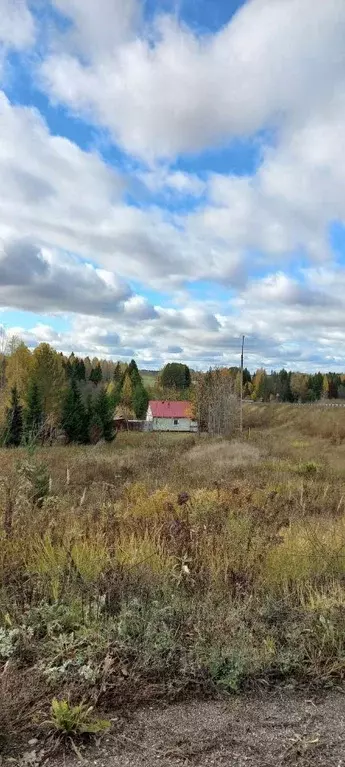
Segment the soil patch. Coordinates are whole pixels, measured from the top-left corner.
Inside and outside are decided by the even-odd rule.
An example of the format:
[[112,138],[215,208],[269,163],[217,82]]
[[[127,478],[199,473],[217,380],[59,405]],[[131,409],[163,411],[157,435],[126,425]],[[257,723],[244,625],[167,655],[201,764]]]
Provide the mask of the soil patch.
[[[85,765],[100,767],[201,767],[282,767],[289,764],[304,767],[345,767],[345,692],[339,691],[316,697],[289,692],[275,693],[271,695],[233,698],[225,702],[196,702],[163,707],[144,708],[126,717],[113,715],[113,732],[96,747],[85,751]],[[76,767],[81,764],[76,757],[65,755],[55,761],[49,761],[50,767]]]

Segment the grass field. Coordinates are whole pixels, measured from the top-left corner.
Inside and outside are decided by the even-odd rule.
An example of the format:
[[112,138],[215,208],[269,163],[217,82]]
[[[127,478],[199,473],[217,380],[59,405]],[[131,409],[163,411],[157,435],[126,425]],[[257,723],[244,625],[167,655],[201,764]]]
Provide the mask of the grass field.
[[35,451],[3,450],[0,455],[0,495],[2,514],[0,542],[0,640],[1,684],[0,731],[10,736],[25,726],[38,727],[47,718],[54,695],[76,703],[86,699],[100,709],[161,698],[168,700],[195,695],[230,693],[290,681],[315,685],[339,685],[345,672],[345,411],[252,404],[245,407],[245,435],[226,441],[188,435],[120,434],[111,446],[42,448]]
[[149,389],[149,388],[154,386],[156,383],[158,379],[158,372],[153,372],[141,371],[141,376],[143,383],[144,387]]

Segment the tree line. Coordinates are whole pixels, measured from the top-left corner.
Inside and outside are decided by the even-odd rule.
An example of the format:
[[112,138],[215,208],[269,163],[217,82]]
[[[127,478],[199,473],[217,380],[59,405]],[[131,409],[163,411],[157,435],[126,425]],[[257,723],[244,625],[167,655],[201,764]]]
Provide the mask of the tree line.
[[345,375],[331,372],[325,374],[320,372],[312,374],[282,370],[275,372],[267,373],[263,368],[256,372],[251,381],[245,387],[245,394],[255,400],[269,401],[276,400],[286,402],[314,402],[323,399],[332,399],[345,398]]
[[110,442],[114,437],[114,416],[120,410],[126,418],[142,418],[146,415],[148,396],[135,361],[131,361],[129,365],[121,363],[113,363],[79,358],[72,353],[69,357],[55,351],[49,344],[43,343],[32,351],[22,342],[13,340],[0,357],[0,432],[2,445],[15,446],[37,439],[44,441],[59,437],[66,442],[94,443],[102,439]]
[[[32,351],[19,339],[10,338],[0,353],[0,437],[3,445],[14,446],[36,439],[46,441],[60,438],[64,441],[88,444],[102,440],[111,441],[114,437],[114,419],[145,419],[149,399],[186,399],[191,401],[191,411],[202,427],[214,433],[231,432],[237,419],[236,409],[240,391],[241,373],[239,367],[211,369],[205,373],[191,372],[188,366],[180,363],[168,363],[159,373],[148,378],[145,385],[134,359],[129,363],[78,357],[73,353],[69,356],[59,353],[46,343],[42,343]],[[345,374],[329,373],[308,374],[283,370],[268,372],[262,368],[252,375],[247,368],[243,371],[243,397],[256,401],[311,402],[326,398],[330,399],[345,398]]]
[[[292,402],[313,402],[323,399],[332,399],[345,398],[345,375],[331,372],[325,374],[320,372],[312,374],[284,370],[267,372],[264,368],[258,369],[253,375],[246,367],[243,372],[243,395],[245,399],[267,402],[271,401]],[[238,397],[240,393],[241,372],[239,367],[232,367],[228,368],[211,369],[205,373],[196,374],[196,380],[201,379],[205,390],[216,381],[220,374],[227,376],[232,383],[234,394]]]

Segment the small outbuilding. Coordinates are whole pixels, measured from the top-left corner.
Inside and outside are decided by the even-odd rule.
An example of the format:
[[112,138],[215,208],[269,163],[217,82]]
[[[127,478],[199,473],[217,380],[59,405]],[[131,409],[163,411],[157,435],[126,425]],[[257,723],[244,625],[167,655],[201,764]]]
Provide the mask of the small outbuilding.
[[157,401],[153,400],[149,402],[146,418],[150,430],[156,431],[175,432],[190,432],[194,433],[198,431],[198,423],[192,416],[191,402],[187,401]]

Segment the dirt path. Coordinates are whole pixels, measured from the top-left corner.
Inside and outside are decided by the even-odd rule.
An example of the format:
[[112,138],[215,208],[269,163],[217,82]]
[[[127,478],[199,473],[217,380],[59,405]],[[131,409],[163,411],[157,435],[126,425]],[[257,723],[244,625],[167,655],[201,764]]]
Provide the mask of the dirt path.
[[[234,698],[227,702],[188,703],[166,707],[144,709],[124,719],[114,716],[113,733],[96,748],[84,752],[86,765],[98,767],[193,767],[283,767],[288,764],[303,767],[345,767],[345,693],[338,691],[319,698],[284,693],[266,697]],[[49,762],[49,767],[80,767],[80,761],[72,757],[65,757],[53,763]]]

